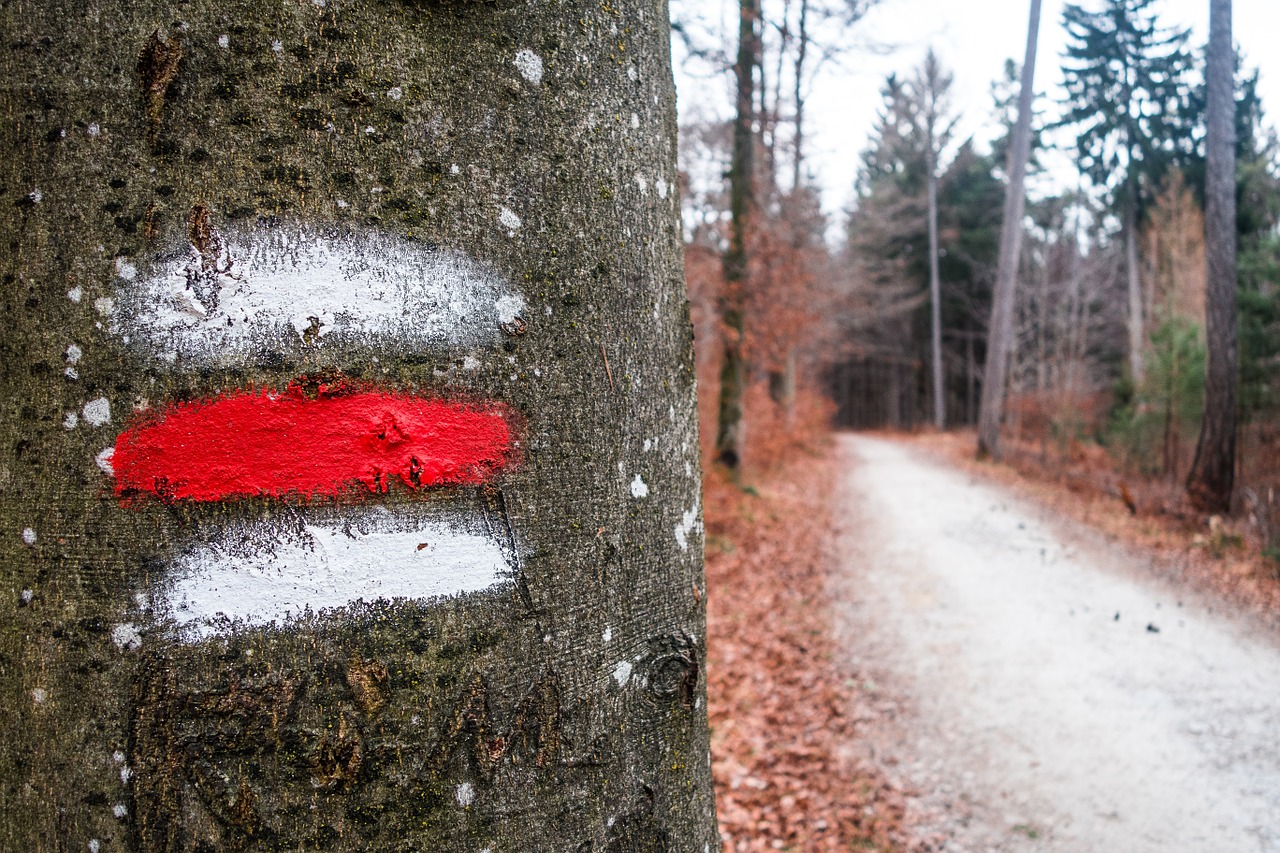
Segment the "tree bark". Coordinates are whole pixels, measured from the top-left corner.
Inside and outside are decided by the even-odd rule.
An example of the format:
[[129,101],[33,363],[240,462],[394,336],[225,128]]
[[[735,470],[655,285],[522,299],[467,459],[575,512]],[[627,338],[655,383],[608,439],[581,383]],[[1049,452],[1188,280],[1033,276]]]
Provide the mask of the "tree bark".
[[730,243],[724,262],[724,287],[719,301],[724,334],[715,453],[717,461],[735,471],[740,464],[742,451],[743,402],[748,376],[745,346],[746,298],[749,276],[748,242],[754,202],[754,175],[755,117],[754,74],[759,61],[757,26],[760,19],[759,0],[740,0],[739,39],[735,70],[737,89],[736,111],[733,128],[733,153],[729,179],[731,224]]
[[1236,295],[1237,239],[1236,216],[1234,54],[1232,39],[1232,5],[1230,0],[1211,0],[1210,33],[1207,80],[1208,90],[1206,205],[1206,247],[1208,274],[1206,301],[1207,359],[1205,413],[1193,463],[1188,479],[1188,492],[1194,505],[1205,512],[1227,512],[1230,508],[1234,480],[1237,432],[1238,339]]
[[926,129],[927,208],[930,275],[932,388],[934,427],[942,431],[946,426],[946,408],[941,329],[941,291],[939,261],[938,209],[938,153],[936,149],[937,95],[936,77],[937,63],[931,52],[926,64],[928,78]]
[[933,400],[933,420],[935,428],[942,430],[946,425],[945,387],[942,354],[941,315],[941,291],[939,265],[937,180],[935,159],[931,144],[930,169],[927,193],[928,202],[930,261],[931,339],[932,394]]
[[1009,363],[1014,339],[1014,306],[1023,232],[1022,219],[1025,206],[1025,176],[1030,152],[1032,111],[1034,95],[1034,77],[1042,0],[1031,0],[1027,46],[1022,72],[1018,119],[1008,157],[1009,184],[1006,196],[996,284],[992,307],[980,412],[978,455],[999,458],[999,444]]
[[794,62],[794,86],[795,128],[792,167],[792,192],[798,192],[802,184],[803,178],[804,150],[804,113],[805,109],[804,84],[809,38],[808,29],[809,0],[800,0],[796,55]]
[[1140,254],[1138,244],[1137,188],[1130,190],[1129,208],[1126,214],[1125,235],[1128,312],[1127,316],[1129,344],[1129,359],[1130,377],[1136,386],[1141,384],[1145,377],[1145,348],[1146,336],[1144,320],[1144,301],[1140,270]]
[[[0,712],[0,850],[21,851],[688,851],[717,848],[704,694],[704,600],[693,357],[682,271],[675,146],[676,120],[665,4],[240,0],[46,2],[0,10],[4,38],[0,175],[3,294],[0,298]],[[279,411],[332,412],[365,405],[367,418],[340,450],[397,461],[400,447],[434,447],[398,474],[377,462],[321,487],[277,488],[268,469],[244,465],[248,487],[174,458],[233,452],[271,436],[259,421],[211,421],[145,461],[168,474],[142,478],[130,444],[211,412],[270,412],[287,435],[306,431]],[[475,437],[410,415],[442,411],[501,433],[501,449],[449,470],[442,460]],[[339,448],[278,445],[271,449],[311,479],[342,464]],[[216,598],[240,583],[271,589],[293,608],[272,618],[268,595]],[[484,557],[485,585],[467,588],[466,559]],[[210,599],[235,621],[197,615]]]

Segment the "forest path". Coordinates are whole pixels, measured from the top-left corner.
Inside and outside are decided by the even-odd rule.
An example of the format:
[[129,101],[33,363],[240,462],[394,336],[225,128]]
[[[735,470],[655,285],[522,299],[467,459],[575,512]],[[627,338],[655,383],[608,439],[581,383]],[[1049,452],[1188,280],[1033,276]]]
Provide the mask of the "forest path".
[[1144,576],[1144,560],[1085,526],[1064,521],[994,485],[949,467],[904,443],[850,434],[839,439],[845,470],[842,588],[833,592],[846,603],[842,639],[864,684],[878,696],[879,718],[864,726],[867,757],[916,793],[911,818],[919,835],[939,839],[918,849],[984,851],[1214,851],[1280,851],[1280,644],[1214,603]]

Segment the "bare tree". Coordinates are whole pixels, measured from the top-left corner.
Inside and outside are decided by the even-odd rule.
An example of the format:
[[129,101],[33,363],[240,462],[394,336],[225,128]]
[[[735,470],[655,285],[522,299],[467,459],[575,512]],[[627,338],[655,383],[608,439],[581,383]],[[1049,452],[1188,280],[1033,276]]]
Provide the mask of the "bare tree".
[[1041,7],[1041,0],[1031,0],[1027,45],[1022,71],[1018,118],[1009,155],[1008,169],[1009,181],[1005,204],[998,270],[989,330],[987,362],[985,366],[980,414],[978,453],[998,457],[1010,349],[1013,341],[1013,313],[1023,231],[1022,220],[1025,203],[1025,178],[1030,150],[1035,68]]
[[1226,512],[1230,507],[1234,481],[1237,433],[1238,344],[1236,295],[1237,279],[1236,172],[1235,164],[1236,134],[1231,0],[1211,0],[1207,79],[1207,151],[1205,238],[1208,274],[1206,298],[1207,361],[1204,420],[1187,486],[1191,501],[1205,512]]
[[742,452],[743,398],[749,378],[745,345],[747,292],[750,274],[749,249],[750,223],[754,208],[755,124],[755,71],[760,62],[760,0],[740,0],[737,61],[735,67],[737,99],[733,130],[733,155],[729,178],[731,223],[730,244],[724,260],[724,284],[720,299],[720,310],[723,327],[723,359],[721,369],[717,435],[715,447],[716,460],[731,470],[738,469]]
[[924,68],[925,95],[924,114],[926,141],[926,172],[931,318],[931,346],[933,413],[935,427],[941,431],[946,425],[946,407],[942,348],[941,281],[939,266],[938,209],[938,142],[936,133],[939,114],[938,95],[944,87],[936,55],[931,48],[927,55]]

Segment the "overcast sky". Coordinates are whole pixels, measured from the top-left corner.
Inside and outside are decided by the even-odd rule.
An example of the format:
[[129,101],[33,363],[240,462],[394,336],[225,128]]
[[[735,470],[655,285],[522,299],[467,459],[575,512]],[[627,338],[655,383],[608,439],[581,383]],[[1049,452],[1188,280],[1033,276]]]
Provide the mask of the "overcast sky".
[[[888,73],[910,74],[932,46],[954,74],[953,95],[956,108],[964,115],[959,133],[984,139],[990,134],[992,82],[1002,75],[1005,59],[1023,60],[1029,11],[1029,0],[882,0],[853,32],[858,42],[894,46],[886,56],[858,49],[845,54],[842,67],[827,65],[817,82],[809,102],[811,167],[821,181],[828,213],[837,213],[848,203],[860,155],[880,105],[879,90]],[[1234,35],[1245,56],[1246,66],[1261,70],[1261,96],[1271,127],[1280,113],[1280,0],[1234,0]],[[1064,0],[1043,0],[1036,91],[1056,100],[1059,96],[1061,55],[1067,38],[1060,22]],[[677,45],[677,79],[682,113],[694,109],[726,117],[732,103],[729,75],[713,80],[685,76],[679,66],[681,51]],[[1192,28],[1197,47],[1207,41],[1209,0],[1160,0],[1154,5],[1162,25]],[[711,28],[721,28],[726,44],[736,43],[736,0],[675,0],[674,7],[696,8]],[[1101,8],[1101,0],[1083,0],[1086,7]],[[1053,112],[1054,104],[1042,104]]]

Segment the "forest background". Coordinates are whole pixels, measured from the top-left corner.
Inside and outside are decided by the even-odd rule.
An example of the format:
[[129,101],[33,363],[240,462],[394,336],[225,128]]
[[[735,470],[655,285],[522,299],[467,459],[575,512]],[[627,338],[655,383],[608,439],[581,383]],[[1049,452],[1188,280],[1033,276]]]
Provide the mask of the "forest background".
[[[734,274],[733,193],[735,104],[741,61],[740,4],[674,4],[673,15],[683,113],[681,149],[689,284],[703,375],[704,435],[723,437],[724,342],[741,341],[743,370],[742,461],[747,468],[776,456],[751,446],[829,400],[838,427],[912,429],[933,422],[940,409],[944,427],[972,427],[978,418],[1019,69],[1026,12],[1008,16],[1009,43],[952,41],[935,49],[877,39],[908,15],[924,34],[955,31],[943,12],[930,16],[920,0],[775,0],[763,4],[747,42],[753,95],[750,197],[741,276]],[[1208,3],[1106,0],[1090,4],[1046,4],[1021,255],[1005,422],[1011,448],[1031,445],[1042,461],[1106,463],[1119,472],[1111,482],[1165,510],[1182,513],[1181,486],[1190,468],[1203,411],[1206,342],[1204,328],[1205,25]],[[1275,289],[1280,276],[1280,150],[1263,95],[1277,85],[1241,47],[1237,55],[1236,96],[1240,342],[1240,481],[1234,497],[1273,550],[1280,532],[1274,488],[1280,471],[1280,329]],[[931,159],[937,166],[941,395],[933,393],[928,192]],[[1237,43],[1265,37],[1266,4],[1238,4]],[[948,56],[968,67],[1004,63],[996,79],[959,82]],[[908,65],[879,79],[875,99],[857,93],[867,66]],[[1121,66],[1135,75],[1123,94],[1107,89],[1106,76]],[[857,168],[851,183],[841,184],[833,160]],[[836,155],[831,128],[848,128]],[[842,92],[843,105],[832,117],[831,90]],[[859,123],[870,129],[859,149]]]
[[1206,331],[1206,62],[1209,3],[1193,0],[1099,0],[1043,3],[1025,215],[1021,223],[1000,467],[974,461],[1019,88],[1028,3],[1016,0],[974,6],[922,0],[678,0],[673,5],[674,47],[681,106],[681,166],[688,284],[695,332],[706,487],[710,714],[721,830],[728,850],[939,849],[944,840],[911,829],[910,798],[855,746],[888,706],[841,659],[826,602],[839,561],[832,552],[833,474],[826,437],[831,427],[934,434],[916,440],[966,469],[1031,488],[1038,500],[1131,543],[1176,556],[1180,577],[1274,618],[1280,607],[1280,146],[1268,106],[1280,102],[1280,73],[1266,43],[1280,28],[1280,7],[1236,2],[1235,151],[1238,347],[1235,480],[1226,510],[1193,504],[1186,489],[1205,412],[1208,339]]

